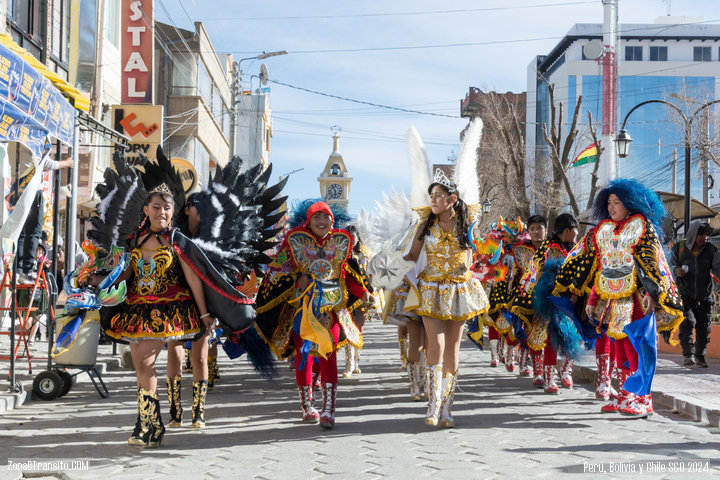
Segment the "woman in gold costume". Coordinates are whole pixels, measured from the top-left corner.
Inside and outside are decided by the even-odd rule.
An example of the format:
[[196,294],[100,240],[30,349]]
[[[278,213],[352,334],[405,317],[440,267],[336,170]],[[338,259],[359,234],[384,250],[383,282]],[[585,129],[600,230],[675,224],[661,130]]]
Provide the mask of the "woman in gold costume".
[[488,309],[488,301],[480,282],[473,277],[470,270],[472,256],[468,237],[469,217],[468,207],[459,196],[456,185],[449,180],[442,171],[438,170],[429,188],[431,212],[414,237],[409,253],[405,256],[406,260],[416,261],[417,281],[415,286],[416,305],[412,307],[412,313],[420,316],[427,336],[426,367],[426,382],[428,393],[428,407],[425,422],[430,425],[440,425],[446,428],[454,427],[454,419],[451,412],[458,371],[459,350],[465,321],[479,315],[484,316]]

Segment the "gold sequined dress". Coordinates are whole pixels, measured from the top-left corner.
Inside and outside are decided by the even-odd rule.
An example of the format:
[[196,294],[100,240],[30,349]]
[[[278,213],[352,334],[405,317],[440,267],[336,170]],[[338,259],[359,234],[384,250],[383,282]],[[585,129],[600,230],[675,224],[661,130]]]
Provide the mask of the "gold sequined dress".
[[116,313],[111,316],[106,333],[113,338],[126,341],[137,341],[145,339],[156,339],[165,341],[190,339],[199,334],[202,330],[197,307],[189,289],[184,281],[178,257],[170,246],[160,246],[152,251],[151,258],[144,260],[141,247],[134,248],[130,254],[130,264],[134,274],[129,284],[128,296]]
[[415,314],[444,320],[465,321],[479,315],[485,315],[489,307],[488,299],[480,282],[472,276],[469,266],[471,259],[471,251],[461,249],[457,239],[458,235],[457,226],[448,232],[443,231],[436,222],[430,229],[430,234],[425,236],[423,248],[427,266],[418,274],[417,283],[418,305],[412,310]]

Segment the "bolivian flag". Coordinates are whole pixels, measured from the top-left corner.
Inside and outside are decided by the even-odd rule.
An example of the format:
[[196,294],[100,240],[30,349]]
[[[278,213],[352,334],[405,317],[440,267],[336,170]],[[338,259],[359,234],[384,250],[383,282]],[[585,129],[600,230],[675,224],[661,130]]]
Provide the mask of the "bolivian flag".
[[583,150],[574,160],[572,164],[572,167],[578,166],[590,163],[593,163],[597,161],[598,147],[597,143],[592,145]]

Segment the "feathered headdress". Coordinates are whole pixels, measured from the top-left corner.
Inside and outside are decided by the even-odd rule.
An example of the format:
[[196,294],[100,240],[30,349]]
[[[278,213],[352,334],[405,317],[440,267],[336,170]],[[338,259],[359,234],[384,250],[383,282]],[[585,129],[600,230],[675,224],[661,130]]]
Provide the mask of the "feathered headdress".
[[598,222],[610,218],[607,205],[609,196],[615,194],[630,214],[640,214],[652,223],[661,241],[663,237],[662,226],[666,213],[663,203],[655,192],[649,189],[637,180],[631,179],[618,178],[610,182],[608,186],[598,192],[593,204],[593,213],[594,219]]
[[[309,208],[314,204],[323,200],[319,198],[309,198],[309,199],[293,201],[291,208],[288,212],[289,218],[288,222],[291,228],[295,228],[303,226],[307,221],[307,217],[306,215]],[[329,205],[332,211],[334,219],[334,228],[344,228],[352,221],[352,217],[347,212],[344,207],[336,203]]]

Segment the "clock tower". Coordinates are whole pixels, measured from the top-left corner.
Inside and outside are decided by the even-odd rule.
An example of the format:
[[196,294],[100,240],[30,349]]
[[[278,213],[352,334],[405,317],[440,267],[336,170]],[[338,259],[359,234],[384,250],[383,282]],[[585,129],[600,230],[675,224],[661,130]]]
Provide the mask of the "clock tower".
[[353,179],[349,175],[342,156],[339,152],[339,129],[334,129],[333,134],[333,149],[320,176],[318,178],[321,196],[327,203],[334,204],[341,204],[347,211],[349,199],[349,192],[350,184]]

